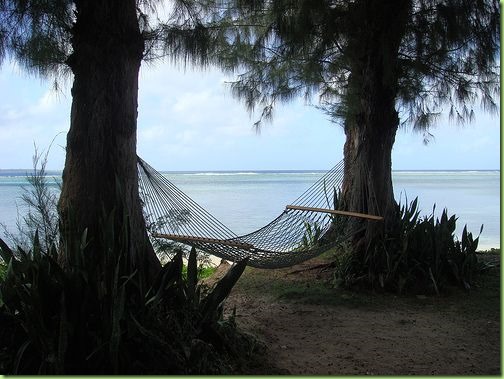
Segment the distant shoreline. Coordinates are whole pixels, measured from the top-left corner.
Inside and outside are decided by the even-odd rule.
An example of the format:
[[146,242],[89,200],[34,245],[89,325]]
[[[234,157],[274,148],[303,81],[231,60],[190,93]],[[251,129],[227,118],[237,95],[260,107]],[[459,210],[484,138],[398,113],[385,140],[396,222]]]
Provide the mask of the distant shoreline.
[[[177,171],[165,172],[165,176],[201,204],[205,204],[223,222],[239,234],[244,234],[263,226],[277,216],[284,206],[295,199],[324,174],[322,170],[266,170],[258,171],[234,170],[222,171]],[[456,235],[460,235],[465,224],[476,238],[482,223],[485,227],[480,239],[479,250],[486,250],[500,247],[500,170],[486,170],[452,170],[448,171],[436,170],[398,170],[393,172],[394,191],[396,200],[402,204],[409,199],[419,198],[418,205],[422,215],[429,215],[435,212],[438,218],[443,209],[448,209],[450,214],[455,214],[458,218]],[[3,217],[2,221],[14,226],[16,218],[16,202],[25,187],[30,186],[26,174],[32,170],[2,169],[0,173],[0,213]],[[53,170],[47,172],[46,181],[53,191],[58,191],[61,185],[61,171]]]
[[[184,175],[206,175],[230,174],[234,175],[261,174],[316,174],[328,172],[327,170],[313,169],[315,170],[199,170],[177,171],[159,171],[163,174]],[[500,173],[500,169],[449,169],[445,170],[441,169],[429,170],[418,170],[393,170],[392,173],[406,174],[409,173],[415,174],[426,173],[436,173],[440,174],[445,173]],[[33,169],[0,169],[0,177],[23,177],[27,175],[33,174]],[[46,176],[62,176],[62,170],[46,170]]]

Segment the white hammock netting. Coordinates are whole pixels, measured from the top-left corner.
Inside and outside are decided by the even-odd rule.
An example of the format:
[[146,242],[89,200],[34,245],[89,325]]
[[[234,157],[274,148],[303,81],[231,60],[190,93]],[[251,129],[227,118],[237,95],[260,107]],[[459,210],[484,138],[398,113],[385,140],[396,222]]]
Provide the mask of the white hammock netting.
[[348,216],[362,217],[377,221],[381,217],[345,212],[333,211],[337,205],[337,194],[342,185],[344,162],[340,162],[325,174],[269,224],[249,234],[238,236],[174,185],[162,174],[156,171],[143,160],[138,157],[139,184],[140,194],[143,202],[145,216],[152,238],[164,238],[183,243],[224,259],[236,262],[248,256],[248,265],[261,268],[277,268],[291,266],[319,255],[349,239],[356,231],[349,232],[346,226]]

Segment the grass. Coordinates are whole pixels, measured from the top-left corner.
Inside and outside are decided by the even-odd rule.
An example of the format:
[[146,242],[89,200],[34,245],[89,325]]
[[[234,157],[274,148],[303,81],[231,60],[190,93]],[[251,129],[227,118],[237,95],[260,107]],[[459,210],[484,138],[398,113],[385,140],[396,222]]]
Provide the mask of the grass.
[[[374,294],[367,292],[356,292],[340,288],[336,288],[333,284],[332,272],[330,268],[321,272],[322,268],[310,269],[304,271],[296,272],[300,267],[270,270],[247,267],[240,280],[235,286],[235,290],[248,294],[266,296],[273,301],[283,301],[302,304],[359,307],[374,308],[376,301]],[[312,261],[314,266],[330,263],[335,251],[330,251]]]
[[362,290],[358,291],[335,287],[331,269],[324,270],[320,267],[310,270],[309,268],[329,263],[334,257],[334,251],[328,252],[312,261],[309,266],[301,266],[272,270],[247,268],[233,290],[253,296],[265,296],[274,301],[282,301],[299,304],[324,305],[336,307],[340,306],[373,310],[382,310],[395,305],[404,305],[413,309],[431,306],[442,310],[444,306],[455,306],[463,312],[473,316],[480,314],[492,314],[500,311],[498,306],[500,297],[500,270],[499,265],[494,263],[499,261],[500,249],[493,249],[486,251],[478,252],[479,259],[488,266],[477,278],[472,289],[468,291],[455,286],[448,287],[442,295],[400,295],[389,293],[378,293],[371,290]]
[[[198,280],[201,280],[209,277],[215,272],[217,268],[215,267],[205,266],[201,266],[199,267],[198,268]],[[187,265],[184,265],[182,269],[182,275],[185,280],[187,277]]]

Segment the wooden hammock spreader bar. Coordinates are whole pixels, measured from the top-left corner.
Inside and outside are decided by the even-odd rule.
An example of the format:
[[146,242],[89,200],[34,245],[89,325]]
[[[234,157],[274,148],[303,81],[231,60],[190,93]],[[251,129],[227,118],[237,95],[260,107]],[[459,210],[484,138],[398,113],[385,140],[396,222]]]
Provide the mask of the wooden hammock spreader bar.
[[156,238],[163,238],[172,240],[177,241],[190,241],[206,243],[213,243],[221,245],[229,246],[249,250],[256,248],[253,245],[241,242],[219,239],[200,237],[183,235],[165,234],[153,233],[152,236]]
[[316,208],[300,206],[292,205],[287,205],[286,208],[287,209],[306,211],[326,213],[342,215],[361,218],[378,221],[383,221],[384,217],[366,214],[354,212],[334,210],[330,209],[320,208]]

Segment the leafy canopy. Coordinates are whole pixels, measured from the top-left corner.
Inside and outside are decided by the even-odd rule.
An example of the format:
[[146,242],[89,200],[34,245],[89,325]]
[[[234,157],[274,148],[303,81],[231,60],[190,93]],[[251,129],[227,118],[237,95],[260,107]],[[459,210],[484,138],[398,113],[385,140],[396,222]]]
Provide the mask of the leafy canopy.
[[[370,48],[365,40],[352,40],[363,30],[371,30],[369,20],[378,15],[369,15],[369,2],[362,1],[324,0],[230,0],[226,10],[219,13],[228,23],[237,27],[221,30],[218,63],[230,71],[239,73],[236,81],[232,83],[232,91],[251,111],[257,106],[263,107],[262,118],[271,116],[274,104],[302,95],[310,101],[314,94],[319,96],[319,105],[335,121],[343,119],[351,112],[352,97],[349,82],[355,60],[363,57]],[[418,130],[427,130],[437,115],[447,106],[450,110],[450,115],[462,122],[473,119],[473,107],[480,105],[487,111],[497,110],[496,99],[499,95],[499,6],[497,0],[412,0],[407,2],[407,12],[402,15],[389,13],[387,22],[394,23],[396,17],[406,17],[405,28],[397,53],[397,78],[393,84],[397,90],[396,102],[404,123]]]
[[[302,95],[310,102],[314,95],[319,96],[319,106],[335,121],[343,119],[351,112],[352,94],[349,87],[353,61],[370,47],[352,40],[352,33],[368,28],[365,13],[369,3],[362,0],[174,0],[168,2],[157,0],[136,0],[139,24],[145,42],[144,61],[151,62],[163,57],[182,63],[203,66],[212,63],[229,72],[238,73],[237,80],[232,83],[232,91],[251,111],[257,106],[262,107],[262,119],[271,117],[274,104]],[[408,0],[404,33],[398,50],[397,65],[397,105],[404,123],[425,131],[445,106],[449,107],[451,116],[462,122],[473,119],[475,106],[480,105],[487,111],[497,110],[496,99],[499,95],[499,4],[497,0]],[[8,57],[16,61],[29,72],[46,76],[58,76],[69,73],[66,61],[72,53],[72,29],[78,14],[77,0],[0,0],[0,64]],[[399,15],[390,14],[390,23]]]
[[[79,0],[0,0],[0,65],[7,58],[18,62],[27,72],[45,77],[58,77],[69,73],[67,62],[72,53],[72,34],[76,20],[79,16],[78,10]],[[145,44],[144,59],[149,62],[160,58],[169,57],[173,59],[203,65],[207,64],[210,46],[209,29],[205,28],[203,20],[210,12],[210,7],[217,7],[214,1],[176,0],[167,2],[159,0],[136,0],[138,21]],[[96,1],[96,8],[107,6],[106,2]]]

